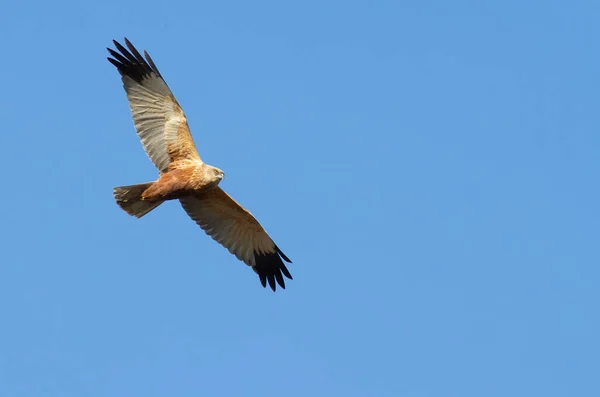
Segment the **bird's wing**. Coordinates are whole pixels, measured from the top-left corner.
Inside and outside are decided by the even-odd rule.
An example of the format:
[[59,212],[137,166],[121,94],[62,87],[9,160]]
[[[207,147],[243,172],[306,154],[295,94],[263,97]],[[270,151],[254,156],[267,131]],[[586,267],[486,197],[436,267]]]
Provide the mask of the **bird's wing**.
[[125,37],[125,43],[129,50],[113,40],[114,45],[119,52],[106,48],[113,58],[107,58],[118,70],[122,77],[123,84],[129,101],[135,127],[147,154],[156,167],[162,172],[167,171],[169,164],[177,160],[188,159],[200,160],[183,111],[149,55],[144,51],[145,59]]
[[263,286],[268,282],[272,290],[276,290],[276,282],[284,289],[285,284],[282,274],[291,280],[292,277],[282,260],[292,263],[276,245],[264,229],[248,210],[240,205],[219,187],[217,187],[207,192],[180,198],[180,202],[187,213],[209,236],[226,248],[240,260],[252,267],[258,275]]

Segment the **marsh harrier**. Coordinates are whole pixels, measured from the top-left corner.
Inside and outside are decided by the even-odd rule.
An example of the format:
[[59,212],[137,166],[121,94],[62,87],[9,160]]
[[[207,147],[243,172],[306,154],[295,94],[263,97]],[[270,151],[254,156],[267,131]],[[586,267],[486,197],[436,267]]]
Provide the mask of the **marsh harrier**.
[[197,151],[188,126],[184,112],[148,53],[144,51],[145,59],[125,37],[126,48],[113,39],[117,51],[107,48],[112,57],[107,58],[117,69],[120,74],[129,103],[137,133],[147,154],[160,173],[156,181],[134,185],[114,187],[114,196],[118,205],[130,215],[141,218],[167,200],[179,200],[186,213],[210,236],[257,273],[264,288],[268,282],[272,290],[276,291],[276,284],[285,289],[284,276],[293,279],[283,261],[291,263],[251,213],[240,205],[218,186],[224,176],[224,171],[203,162]]

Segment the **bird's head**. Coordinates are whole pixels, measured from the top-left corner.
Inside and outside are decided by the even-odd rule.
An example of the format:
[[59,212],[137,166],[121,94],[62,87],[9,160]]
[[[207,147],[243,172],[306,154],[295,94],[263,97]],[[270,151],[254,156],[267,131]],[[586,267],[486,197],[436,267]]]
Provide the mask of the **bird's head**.
[[221,169],[214,167],[211,166],[211,168],[209,172],[211,181],[212,182],[216,185],[218,185],[224,177],[224,173]]

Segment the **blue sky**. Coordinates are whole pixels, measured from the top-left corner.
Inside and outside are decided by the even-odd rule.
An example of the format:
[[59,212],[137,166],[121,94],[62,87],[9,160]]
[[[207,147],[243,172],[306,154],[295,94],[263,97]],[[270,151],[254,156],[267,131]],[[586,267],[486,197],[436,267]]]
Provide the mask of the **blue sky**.
[[[456,1],[152,2],[110,0],[101,2],[10,2],[0,15],[3,59],[1,63],[4,172],[2,176],[0,298],[0,397],[163,396],[387,396],[391,397],[600,396],[599,288],[600,54],[599,2],[588,1]],[[157,175],[136,137],[118,72],[106,60],[106,47],[126,36],[151,54],[186,113],[201,156],[227,173],[222,187],[253,212],[293,262],[289,268],[294,277],[285,291],[263,290],[255,274],[205,235],[175,203],[168,203],[141,220],[130,218],[114,204],[111,187],[153,180]]]

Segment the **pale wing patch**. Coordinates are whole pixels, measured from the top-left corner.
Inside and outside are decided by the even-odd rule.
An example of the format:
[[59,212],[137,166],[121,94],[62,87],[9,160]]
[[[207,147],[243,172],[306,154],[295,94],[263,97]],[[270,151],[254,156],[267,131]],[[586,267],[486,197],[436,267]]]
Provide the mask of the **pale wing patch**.
[[200,159],[190,134],[185,116],[172,96],[162,96],[137,83],[128,77],[123,77],[124,85],[130,105],[135,127],[145,150],[152,161],[160,171],[166,171],[171,162],[185,158],[193,158]]
[[129,41],[125,39],[128,49],[117,42],[113,41],[118,51],[107,49],[113,58],[107,58],[119,71],[126,91],[137,132],[148,155],[156,167],[162,172],[167,171],[170,163],[179,160],[185,159],[200,160],[183,111],[149,55],[145,52],[146,60]]

